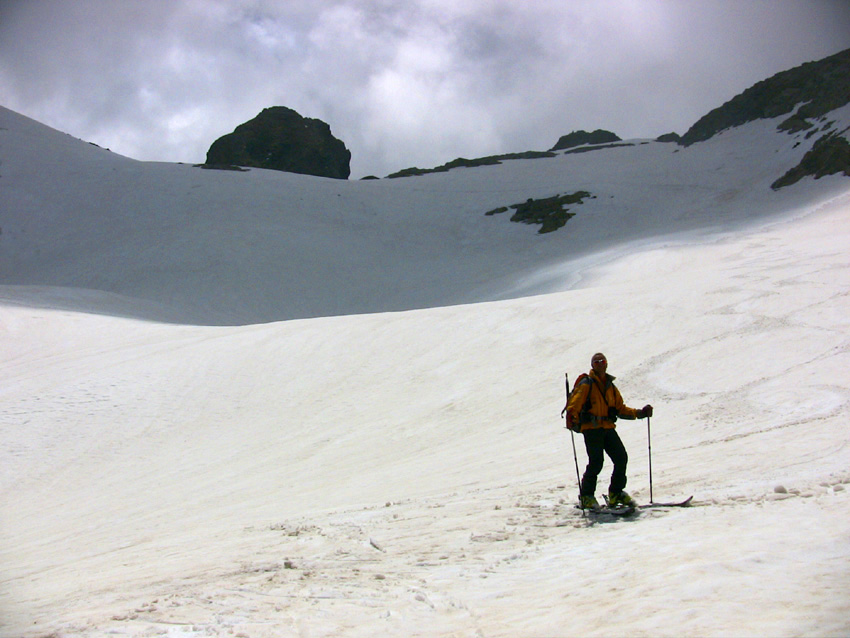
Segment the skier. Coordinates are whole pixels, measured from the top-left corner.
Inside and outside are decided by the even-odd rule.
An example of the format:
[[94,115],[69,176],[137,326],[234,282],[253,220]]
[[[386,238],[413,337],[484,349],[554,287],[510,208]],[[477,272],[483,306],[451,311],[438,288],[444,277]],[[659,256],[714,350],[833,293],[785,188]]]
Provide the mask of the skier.
[[603,353],[593,354],[590,373],[580,380],[566,407],[570,422],[580,424],[589,461],[580,484],[580,504],[583,509],[598,509],[599,504],[595,496],[598,475],[602,469],[606,452],[614,465],[609,487],[608,501],[610,506],[637,507],[634,499],[624,491],[627,482],[626,471],[628,456],[625,448],[615,429],[617,417],[629,420],[651,417],[654,409],[648,404],[641,409],[636,409],[626,406],[619,391],[613,383],[615,378],[607,373],[607,359]]

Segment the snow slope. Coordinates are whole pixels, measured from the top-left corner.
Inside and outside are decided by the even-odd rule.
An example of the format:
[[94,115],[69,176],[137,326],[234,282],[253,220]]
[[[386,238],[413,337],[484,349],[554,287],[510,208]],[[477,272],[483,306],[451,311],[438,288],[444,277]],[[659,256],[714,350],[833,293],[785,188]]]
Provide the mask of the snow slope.
[[[766,186],[800,159],[807,141],[773,133],[774,122],[758,122],[686,149],[654,144],[399,180],[349,183],[267,172],[227,173],[123,159],[3,110],[0,114],[0,346],[6,371],[0,393],[0,636],[303,636],[846,635],[850,629],[850,558],[848,412],[850,185],[844,177],[810,180],[774,194]],[[651,426],[655,500],[696,495],[692,509],[643,511],[636,519],[591,523],[572,507],[576,494],[570,435],[562,428],[563,372],[584,372],[596,350],[605,351],[628,404],[657,406]],[[596,194],[563,229],[547,236],[483,213],[496,206],[583,188]],[[647,423],[619,425],[630,455],[629,489],[640,501],[649,501]]]
[[[102,291],[106,311],[182,323],[243,324],[322,316],[415,309],[564,290],[575,281],[575,260],[638,241],[656,241],[660,236],[730,228],[799,207],[830,190],[823,184],[805,185],[776,194],[768,185],[797,162],[813,141],[775,133],[776,121],[756,123],[686,149],[670,144],[636,142],[636,146],[534,160],[511,161],[499,166],[456,170],[442,174],[390,180],[350,182],[269,171],[232,172],[203,170],[186,165],[135,162],[71,138],[5,109],[0,109],[2,244],[0,271],[2,284]],[[560,231],[544,235],[508,221],[507,215],[488,217],[484,213],[500,206],[586,189],[596,197],[575,208],[576,216]],[[148,302],[134,310],[114,295]],[[92,311],[91,298],[76,304],[69,298],[70,307]]]

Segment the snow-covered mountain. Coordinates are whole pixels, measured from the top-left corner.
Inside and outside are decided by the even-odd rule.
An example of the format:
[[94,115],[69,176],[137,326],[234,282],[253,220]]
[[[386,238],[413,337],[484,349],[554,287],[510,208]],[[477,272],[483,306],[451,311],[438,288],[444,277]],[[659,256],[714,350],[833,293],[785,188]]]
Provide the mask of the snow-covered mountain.
[[[124,159],[2,108],[0,118],[0,347],[5,372],[0,397],[0,636],[303,636],[840,635],[850,632],[848,472],[850,180],[838,174],[772,191],[771,184],[800,161],[815,139],[777,130],[778,119],[753,121],[687,147],[642,140],[626,146],[392,180],[348,182],[258,170],[232,172]],[[585,464],[580,438],[575,463],[570,435],[562,428],[563,373],[578,374],[601,349],[629,405],[655,404],[655,418],[618,426],[630,454],[629,491],[648,502],[650,450],[654,500],[696,495],[692,509],[643,511],[633,519],[593,524],[574,509],[576,464]],[[583,190],[591,194],[562,228],[549,234],[486,212],[504,206]],[[845,129],[850,113],[846,106],[827,115]]]
[[[574,284],[581,262],[598,258],[599,252],[629,252],[637,242],[679,239],[685,233],[705,233],[750,224],[796,207],[831,189],[822,182],[774,192],[768,186],[798,162],[815,140],[776,131],[776,120],[762,120],[687,148],[655,142],[633,141],[635,145],[542,159],[508,161],[498,166],[456,169],[450,172],[403,179],[349,182],[254,169],[248,172],[210,171],[191,166],[133,161],[62,134],[3,108],[0,112],[0,175],[4,183],[0,196],[0,281],[5,285],[58,288],[70,307],[197,324],[242,324],[331,315],[393,311],[510,298],[566,289]],[[508,214],[485,216],[497,207],[584,190],[593,197],[570,209],[576,215],[559,231],[539,236],[535,227],[509,223]],[[125,298],[146,301],[145,305],[127,304]]]

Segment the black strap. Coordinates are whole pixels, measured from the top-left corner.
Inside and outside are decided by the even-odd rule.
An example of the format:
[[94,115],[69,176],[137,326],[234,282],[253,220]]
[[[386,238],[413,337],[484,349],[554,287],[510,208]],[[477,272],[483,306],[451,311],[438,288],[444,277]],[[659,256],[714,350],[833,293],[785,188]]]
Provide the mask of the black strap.
[[[594,380],[588,375],[587,379],[591,379],[591,383],[596,386],[600,393],[606,408],[606,416],[602,417],[591,415],[591,422],[597,422],[606,420],[609,421],[616,422],[616,414],[614,419],[612,419],[608,416],[611,412],[611,408],[607,400],[607,390],[615,385],[613,383],[613,378],[611,378],[606,375],[606,383],[604,388],[595,380]],[[590,393],[589,391],[586,406],[589,407],[590,397]]]
[[[610,407],[607,401],[606,392],[607,394],[607,387],[603,389],[596,381],[593,381],[594,385],[596,385],[601,395],[603,401],[605,405],[608,410],[610,410]],[[609,387],[613,385],[613,382],[610,382],[606,385]],[[606,411],[607,414],[607,409]]]

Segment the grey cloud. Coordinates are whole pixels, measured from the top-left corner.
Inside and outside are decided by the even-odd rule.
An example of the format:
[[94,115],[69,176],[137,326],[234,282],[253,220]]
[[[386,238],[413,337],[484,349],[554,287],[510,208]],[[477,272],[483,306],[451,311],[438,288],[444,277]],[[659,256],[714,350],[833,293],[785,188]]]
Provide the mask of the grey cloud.
[[764,0],[568,2],[549,0],[521,3],[510,0],[351,0],[273,1],[269,0],[7,1],[0,5],[0,92],[4,105],[79,137],[142,160],[201,161],[210,143],[265,107],[280,104],[326,121],[352,152],[352,175],[383,174],[411,165],[433,166],[457,157],[547,148],[561,135],[577,128],[608,128],[625,137],[653,136],[672,130],[683,131],[703,114],[757,81],[778,71],[850,47],[850,4],[836,0],[793,1]]

